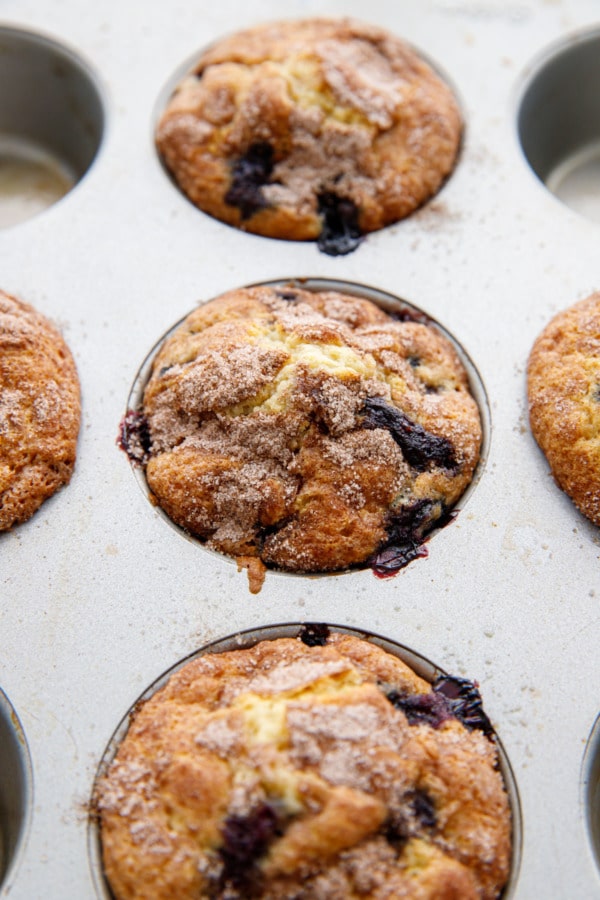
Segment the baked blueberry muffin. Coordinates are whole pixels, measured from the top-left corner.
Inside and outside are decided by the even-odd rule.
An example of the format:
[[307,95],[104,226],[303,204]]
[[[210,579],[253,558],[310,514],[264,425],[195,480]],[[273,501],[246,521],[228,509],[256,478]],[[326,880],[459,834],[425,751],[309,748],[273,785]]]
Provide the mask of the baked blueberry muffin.
[[479,455],[481,431],[478,407],[470,393],[467,376],[451,343],[423,317],[394,317],[366,299],[331,291],[317,292],[285,285],[237,289],[197,308],[166,341],[155,356],[141,411],[131,412],[123,424],[122,445],[145,467],[147,482],[157,502],[176,523],[207,542],[208,546],[250,565],[259,582],[263,565],[295,572],[328,572],[374,563],[382,575],[425,553],[422,542],[427,532],[443,519],[471,480]]
[[75,462],[80,419],[80,394],[78,377],[72,356],[61,335],[51,323],[29,305],[0,291],[0,532],[28,519],[47,498],[70,480]]
[[534,343],[528,363],[528,386],[529,410],[532,433],[547,459],[556,482],[569,496],[584,515],[600,526],[600,293],[596,293],[556,315]]
[[405,217],[436,193],[455,165],[462,132],[461,115],[451,90],[414,50],[386,31],[352,20],[311,19],[265,24],[220,40],[201,56],[192,72],[178,86],[159,121],[156,132],[157,147],[166,166],[183,192],[202,210],[234,226],[269,237],[297,240],[318,240],[321,250],[337,256],[355,249],[361,236]]
[[260,643],[250,648],[200,656],[172,675],[166,686],[137,708],[113,762],[98,783],[94,806],[99,818],[104,870],[116,900],[245,900],[359,900],[494,900],[507,882],[511,859],[511,817],[492,730],[473,683],[443,675],[430,685],[397,658],[363,639],[331,633],[323,625],[301,640],[284,638]]

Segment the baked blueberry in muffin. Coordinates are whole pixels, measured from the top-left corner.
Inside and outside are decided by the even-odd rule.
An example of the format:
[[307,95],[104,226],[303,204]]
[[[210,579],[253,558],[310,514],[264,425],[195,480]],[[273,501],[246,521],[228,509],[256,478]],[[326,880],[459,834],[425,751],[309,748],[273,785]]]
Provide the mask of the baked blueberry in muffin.
[[201,209],[226,223],[264,236],[294,240],[317,240],[322,251],[335,256],[353,251],[364,235],[406,217],[436,193],[454,167],[463,130],[458,106],[448,86],[414,50],[385,30],[347,19],[310,19],[266,24],[224,38],[204,52],[191,72],[177,87],[157,125],[156,140],[161,157],[181,190]]
[[214,548],[251,567],[257,583],[264,566],[302,573],[329,572],[372,563],[380,575],[392,572],[426,551],[421,544],[432,527],[443,521],[472,478],[479,457],[481,429],[478,407],[469,390],[467,375],[452,345],[432,324],[405,316],[397,319],[368,300],[332,291],[315,291],[287,285],[237,289],[197,308],[166,340],[155,357],[139,415],[131,416],[128,442],[133,456],[144,464],[148,486],[159,505],[179,525]]
[[[511,860],[511,813],[499,766],[496,742],[474,684],[446,676],[430,685],[394,656],[364,640],[332,632],[323,644],[285,638],[262,642],[250,648],[200,656],[177,671],[163,688],[138,708],[114,759],[96,787],[95,806],[100,823],[104,870],[116,900],[248,900],[360,900],[495,900],[507,882]],[[469,695],[466,707],[456,696]]]

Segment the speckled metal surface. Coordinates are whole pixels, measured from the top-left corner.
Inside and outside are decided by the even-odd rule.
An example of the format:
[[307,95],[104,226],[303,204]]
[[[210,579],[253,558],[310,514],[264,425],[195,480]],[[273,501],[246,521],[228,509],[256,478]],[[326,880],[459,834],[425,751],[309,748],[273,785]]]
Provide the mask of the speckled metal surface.
[[[0,23],[43,32],[76,51],[96,73],[105,103],[106,125],[101,150],[87,175],[62,201],[34,219],[0,232],[0,287],[30,302],[60,325],[76,359],[82,383],[83,420],[75,478],[27,523],[0,537],[0,685],[16,710],[29,746],[33,771],[32,808],[25,838],[0,892],[12,899],[95,900],[88,844],[87,809],[96,769],[113,730],[137,697],[164,671],[205,643],[243,629],[304,620],[328,621],[372,631],[403,644],[446,670],[476,679],[515,773],[523,817],[522,859],[513,897],[586,900],[600,895],[600,878],[590,843],[585,805],[582,773],[585,746],[600,708],[598,667],[600,534],[557,489],[527,427],[524,366],[533,340],[554,313],[599,287],[598,226],[562,205],[538,181],[522,156],[515,128],[519,98],[530,67],[552,44],[594,24],[600,13],[594,1],[374,0],[367,7],[355,0],[292,0],[284,7],[270,0],[250,4],[150,3],[100,0],[85,9],[73,1],[2,0]],[[198,303],[235,286],[284,277],[334,278],[364,284],[403,297],[435,318],[461,343],[478,370],[490,404],[490,442],[478,481],[456,519],[429,542],[429,558],[415,561],[392,579],[376,580],[370,570],[314,579],[270,573],[260,595],[252,596],[234,562],[208,552],[169,526],[147,500],[114,438],[137,371],[156,340]],[[409,219],[370,237],[349,257],[327,258],[312,244],[287,244],[240,233],[195,210],[168,181],[153,149],[153,124],[174,77],[199,49],[229,30],[283,16],[349,14],[378,23],[405,37],[439,65],[458,91],[468,128],[457,170],[434,201]]]

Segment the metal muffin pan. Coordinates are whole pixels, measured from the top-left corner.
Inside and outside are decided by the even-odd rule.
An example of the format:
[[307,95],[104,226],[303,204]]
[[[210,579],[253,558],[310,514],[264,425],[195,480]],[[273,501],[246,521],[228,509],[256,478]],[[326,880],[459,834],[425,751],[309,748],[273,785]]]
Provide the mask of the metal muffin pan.
[[[532,170],[521,146],[523,98],[542,60],[597,29],[598,7],[590,0],[507,2],[488,0],[374,3],[290,0],[285,16],[355,14],[402,35],[446,71],[459,93],[467,124],[462,154],[455,172],[436,198],[411,218],[368,237],[352,256],[323,257],[314,244],[291,244],[244,234],[202,214],[180,195],[161,167],[151,140],[159,98],[182,62],[230,30],[283,16],[280,4],[265,0],[253,8],[228,0],[216,7],[100,0],[83,15],[72,0],[54,6],[29,0],[5,0],[1,13],[3,27],[49,37],[83,63],[100,101],[101,147],[84,177],[62,201],[29,221],[0,232],[1,286],[33,304],[60,325],[78,363],[82,386],[83,419],[77,467],[71,484],[46,503],[28,523],[0,537],[0,684],[20,721],[31,757],[30,808],[19,823],[20,847],[0,887],[0,897],[93,900],[97,896],[88,847],[88,811],[94,776],[109,738],[131,704],[157,676],[200,647],[238,631],[303,620],[332,622],[383,635],[453,673],[476,679],[515,775],[522,813],[522,857],[513,897],[592,898],[600,894],[598,823],[599,741],[593,727],[600,711],[597,652],[600,534],[556,487],[527,427],[524,367],[532,342],[552,315],[599,287],[597,224],[557,200]],[[474,362],[490,404],[489,444],[479,480],[457,518],[430,541],[428,558],[415,561],[393,578],[379,581],[368,571],[303,579],[270,572],[259,596],[249,595],[245,573],[171,529],[145,499],[114,439],[136,372],[157,338],[198,303],[235,286],[290,277],[352,281],[405,299],[446,327]],[[25,746],[9,715],[10,738],[0,743],[0,781],[5,781],[9,746]],[[42,82],[36,75],[22,103],[34,103]]]

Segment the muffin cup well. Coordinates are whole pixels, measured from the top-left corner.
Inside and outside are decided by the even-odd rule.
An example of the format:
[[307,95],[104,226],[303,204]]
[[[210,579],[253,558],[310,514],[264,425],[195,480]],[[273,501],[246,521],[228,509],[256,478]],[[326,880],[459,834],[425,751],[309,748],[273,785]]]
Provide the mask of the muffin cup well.
[[32,771],[28,747],[21,724],[6,695],[0,690],[0,891],[7,890],[11,875],[15,868],[28,830],[32,798]]

